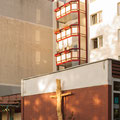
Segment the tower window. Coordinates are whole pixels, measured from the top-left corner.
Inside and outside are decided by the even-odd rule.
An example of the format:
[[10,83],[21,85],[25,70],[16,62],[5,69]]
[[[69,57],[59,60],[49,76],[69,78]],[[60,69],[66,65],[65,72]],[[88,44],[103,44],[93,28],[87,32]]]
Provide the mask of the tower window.
[[102,11],[99,12],[92,15],[91,16],[91,25],[92,25],[102,22]]
[[120,43],[120,29],[118,29],[118,40]]
[[118,3],[117,6],[117,14],[120,15],[120,3]]
[[120,56],[118,56],[118,60],[120,60]]
[[90,0],[90,3],[97,1],[95,0]]
[[94,49],[99,48],[103,46],[103,36],[101,36],[103,35],[99,36],[95,38],[92,39],[92,48]]

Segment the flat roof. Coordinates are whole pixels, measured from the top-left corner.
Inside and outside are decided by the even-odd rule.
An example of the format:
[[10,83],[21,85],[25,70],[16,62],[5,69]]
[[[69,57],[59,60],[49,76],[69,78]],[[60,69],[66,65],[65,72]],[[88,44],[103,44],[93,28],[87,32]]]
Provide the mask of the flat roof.
[[28,80],[38,77],[46,76],[47,75],[54,74],[60,72],[66,71],[72,69],[85,66],[92,64],[98,63],[104,61],[109,60],[113,61],[111,60],[120,61],[115,59],[109,58],[101,60],[98,61],[92,62],[91,62],[79,65],[78,65],[64,69],[65,70],[60,70],[53,72],[40,75],[35,75],[37,76],[28,77],[21,80]]

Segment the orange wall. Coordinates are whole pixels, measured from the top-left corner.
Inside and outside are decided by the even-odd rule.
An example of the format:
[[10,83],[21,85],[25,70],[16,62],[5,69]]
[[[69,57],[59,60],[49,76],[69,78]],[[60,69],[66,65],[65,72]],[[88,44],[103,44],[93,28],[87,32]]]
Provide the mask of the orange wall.
[[[64,120],[74,120],[72,119],[79,120],[111,120],[111,86],[105,85],[104,86],[100,86],[94,87],[85,88],[73,90],[71,90],[72,94],[72,95],[65,97],[64,96],[63,102],[64,100],[63,106],[64,116]],[[24,109],[24,120],[31,120],[35,119],[36,120],[57,120],[56,105],[56,99],[54,99],[50,98],[50,95],[56,94],[54,93],[51,93],[47,94],[42,94],[30,96],[25,96],[27,97],[22,98],[22,105],[24,100],[24,107],[22,106],[22,114]]]

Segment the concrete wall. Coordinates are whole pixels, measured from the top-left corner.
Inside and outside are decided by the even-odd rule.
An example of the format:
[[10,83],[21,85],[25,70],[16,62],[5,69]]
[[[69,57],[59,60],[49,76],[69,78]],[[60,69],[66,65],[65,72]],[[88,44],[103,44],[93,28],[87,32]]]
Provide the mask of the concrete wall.
[[83,88],[95,86],[107,85],[111,85],[111,70],[109,70],[109,66],[111,66],[110,61],[111,60],[103,60],[105,61],[95,62],[97,63],[88,64],[78,67],[70,69],[64,71],[58,72],[44,76],[33,78],[26,80],[22,81],[21,92],[22,96],[28,96],[37,94],[41,94],[45,93],[54,92],[56,91],[56,79],[61,79],[62,90],[68,90],[80,88]]
[[[120,52],[119,54],[120,48],[120,40],[118,40],[118,29],[120,29],[120,16],[117,15],[117,3],[120,2],[120,0],[96,0],[95,2],[89,3],[89,24],[90,29],[89,34],[90,34],[89,43],[90,48],[92,43],[91,39],[96,37],[100,35],[103,35],[103,47],[96,49],[89,49],[90,51],[90,62],[99,60],[104,59],[109,57],[110,58],[118,59],[118,56],[120,56]],[[90,23],[90,15],[94,14],[95,13],[100,12],[98,11],[102,11],[102,15],[103,21],[101,23],[94,25],[91,26]]]
[[12,86],[5,84],[7,85],[0,85],[0,91],[3,91],[1,92],[0,92],[0,96],[5,96],[14,94],[12,95],[17,94],[19,93],[20,95],[21,91],[20,85],[13,86],[11,85]]
[[43,74],[47,73],[52,72],[53,65],[52,62],[53,60],[52,55],[53,37],[52,35],[53,31],[51,27],[49,27],[41,25],[33,24],[26,22],[9,18],[7,17],[2,17],[1,15],[0,20],[0,82],[2,85],[7,84],[19,84],[20,86],[21,80],[21,79],[32,76]]
[[49,26],[53,27],[52,26],[52,2],[51,2],[47,0],[0,0],[0,15],[2,16],[6,16],[11,17],[16,19],[20,19],[25,21],[29,21],[30,22],[44,25]]

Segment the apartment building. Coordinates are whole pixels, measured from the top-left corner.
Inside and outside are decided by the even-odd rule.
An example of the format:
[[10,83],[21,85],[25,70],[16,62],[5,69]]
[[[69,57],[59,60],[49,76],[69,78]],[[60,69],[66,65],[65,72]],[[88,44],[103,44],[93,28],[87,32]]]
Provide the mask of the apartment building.
[[89,49],[89,62],[100,60],[107,58],[109,58],[120,59],[120,23],[119,24],[120,18],[120,0],[89,0],[88,3],[88,12],[89,19],[88,23],[89,37],[89,45],[88,43]]
[[54,48],[54,53],[56,60],[54,61],[54,65],[55,63],[57,67],[57,70],[61,70],[70,67],[86,63],[88,62],[88,56],[87,50],[88,52],[87,45],[88,44],[87,39],[87,1],[85,0],[72,0],[74,1],[69,0],[61,1],[56,0],[53,2],[54,6],[54,14],[53,18],[54,34],[54,43],[53,50]]
[[[120,17],[120,0],[104,0],[88,0],[90,1],[69,0],[63,1],[65,0],[57,1],[59,0],[54,0],[54,5],[53,9],[55,13],[53,16],[54,35],[53,49],[56,60],[53,61],[55,69],[57,65],[57,70],[61,70],[69,67],[73,67],[73,68],[68,69],[50,74],[45,75],[32,78],[24,79],[22,82],[22,116],[23,120],[28,119],[32,120],[33,118],[38,119],[46,120],[47,119],[56,120],[60,118],[59,114],[62,109],[62,117],[66,120],[70,119],[95,120],[119,120],[120,118],[120,62],[112,59],[104,59],[109,58],[120,59],[120,52],[119,54],[120,46],[120,25],[119,21]],[[59,99],[56,98],[60,95],[55,96],[55,91],[57,95],[57,91],[56,79],[60,79],[61,83],[59,87],[63,90],[63,94],[60,93],[64,100],[60,103]],[[63,97],[65,93],[70,95]],[[58,108],[58,102],[62,106]],[[72,66],[83,64],[85,64],[75,67]],[[51,96],[53,96],[57,99],[52,99]],[[85,54],[81,54],[84,49]],[[85,40],[80,38],[84,36]],[[79,13],[81,20],[77,14]],[[77,42],[83,44],[78,44],[77,48]],[[76,55],[77,49],[78,53]],[[86,62],[91,62],[87,64]],[[34,85],[35,87],[31,87]],[[31,116],[28,115],[31,114]]]
[[0,120],[6,120],[11,119],[20,120],[21,115],[20,112],[20,92],[21,79],[32,76],[48,73],[53,71],[53,62],[52,64],[53,59],[52,55],[53,49],[53,42],[52,13],[52,4],[50,1],[46,0],[0,0],[0,97],[0,110]]

